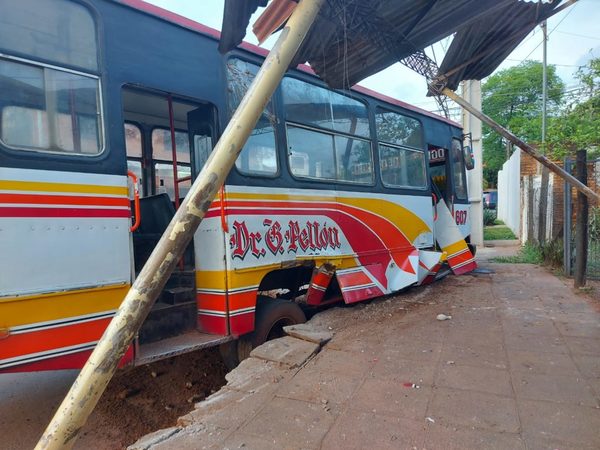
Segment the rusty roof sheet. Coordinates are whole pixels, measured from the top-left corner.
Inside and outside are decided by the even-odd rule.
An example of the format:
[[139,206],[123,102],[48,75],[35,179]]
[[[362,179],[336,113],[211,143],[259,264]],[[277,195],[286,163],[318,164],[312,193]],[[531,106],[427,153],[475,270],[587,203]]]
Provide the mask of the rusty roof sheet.
[[[447,81],[449,87],[454,89],[462,79],[480,79],[490,74],[532,29],[551,14],[560,4],[562,0],[555,0],[549,3],[532,2],[525,0],[327,0],[291,65],[308,62],[317,74],[331,86],[337,88],[348,88],[365,78],[421,50],[438,41],[454,34],[454,39],[440,67],[440,75],[452,71]],[[225,0],[226,11],[234,11],[232,15],[225,14],[223,24],[223,34],[220,45],[221,51],[228,51],[240,43],[243,38],[243,33],[232,34],[229,29],[243,22],[247,26],[255,4],[261,0]],[[284,0],[271,0],[277,3]]]

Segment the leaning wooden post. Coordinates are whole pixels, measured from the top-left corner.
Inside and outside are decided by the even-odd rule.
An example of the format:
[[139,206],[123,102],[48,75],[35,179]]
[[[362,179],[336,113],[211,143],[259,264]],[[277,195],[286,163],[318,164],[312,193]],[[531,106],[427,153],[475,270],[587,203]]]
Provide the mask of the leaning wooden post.
[[450,89],[446,87],[442,89],[438,90],[434,84],[430,84],[430,91],[444,94],[490,127],[495,131],[518,147],[523,151],[531,156],[585,195],[589,198],[600,202],[600,195],[588,187],[566,171],[543,155],[539,153],[532,147],[523,141],[489,117],[477,109]]
[[[575,256],[574,287],[579,288],[586,286],[586,279],[588,252],[588,221],[589,217],[588,200],[581,192],[577,192],[577,210],[576,217]],[[578,150],[576,157],[576,175],[579,181],[583,183],[587,183],[587,154],[586,150]]]
[[71,447],[110,380],[123,356],[184,251],[226,177],[269,100],[282,78],[325,0],[301,0],[298,4],[255,78],[212,153],[155,249],[124,299],[116,314],[51,421],[37,445],[37,449],[67,449]]

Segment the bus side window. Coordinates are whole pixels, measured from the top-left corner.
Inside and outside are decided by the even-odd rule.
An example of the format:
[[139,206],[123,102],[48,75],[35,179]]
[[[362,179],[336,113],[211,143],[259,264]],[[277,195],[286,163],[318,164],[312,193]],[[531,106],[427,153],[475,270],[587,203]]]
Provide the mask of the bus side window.
[[[279,173],[275,138],[275,130],[273,125],[275,118],[271,101],[269,101],[235,163],[237,170],[244,175],[263,176],[275,176]],[[229,94],[228,99],[230,114],[235,111],[259,69],[257,65],[238,59],[231,59],[227,65],[228,88]]]
[[96,156],[104,150],[100,93],[100,81],[96,41],[96,27],[91,13],[87,8],[74,2],[62,0],[20,0],[16,2],[1,1],[0,30],[0,116],[2,125],[0,129],[0,142],[13,149],[71,155]]
[[376,111],[376,126],[379,143],[380,169],[382,181],[385,187],[401,188],[424,189],[428,186],[425,155],[423,149],[424,145],[422,126],[418,120],[392,111],[388,111],[378,107]]
[[[2,105],[0,139],[6,146],[23,150],[49,151],[68,154],[96,155],[103,150],[103,139],[101,129],[99,98],[99,80],[95,77],[69,73],[54,69],[0,58],[0,101]],[[27,86],[25,90],[18,86]]]
[[283,100],[285,107],[287,138],[289,149],[289,164],[292,175],[298,177],[328,180],[347,183],[372,185],[374,181],[374,168],[368,116],[367,106],[362,102],[338,92],[291,77],[285,77],[282,83]]

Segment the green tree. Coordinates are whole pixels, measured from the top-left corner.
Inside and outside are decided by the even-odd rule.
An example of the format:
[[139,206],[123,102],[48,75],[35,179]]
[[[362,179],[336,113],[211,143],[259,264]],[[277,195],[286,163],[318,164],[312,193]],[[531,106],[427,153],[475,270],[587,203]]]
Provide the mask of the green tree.
[[600,57],[592,60],[585,66],[579,69],[576,76],[580,84],[580,91],[575,101],[568,105],[560,116],[552,120],[551,126],[549,130],[549,142],[553,156],[560,158],[569,155],[580,149],[588,149],[588,158],[600,157]]
[[[541,139],[542,81],[542,63],[535,61],[526,61],[518,65],[501,71],[489,77],[482,87],[482,108],[484,113],[528,143],[533,144],[539,143]],[[496,185],[498,172],[507,158],[506,145],[502,137],[488,127],[484,126],[483,131],[483,150],[484,178],[489,184]],[[547,76],[548,82],[548,99],[547,108],[549,118],[559,114],[564,92],[564,84],[557,74],[554,66],[548,66]]]

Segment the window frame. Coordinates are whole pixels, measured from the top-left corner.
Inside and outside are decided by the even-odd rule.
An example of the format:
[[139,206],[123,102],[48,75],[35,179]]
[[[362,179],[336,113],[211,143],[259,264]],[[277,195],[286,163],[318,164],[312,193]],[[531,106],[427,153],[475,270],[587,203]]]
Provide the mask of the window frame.
[[[104,38],[104,30],[103,23],[101,19],[101,15],[96,6],[91,3],[90,0],[69,0],[64,3],[72,3],[80,6],[88,12],[94,24],[94,35],[96,46],[96,70],[91,70],[86,73],[87,68],[76,65],[68,64],[56,66],[57,61],[36,56],[37,59],[30,61],[38,61],[43,64],[54,65],[60,69],[79,71],[85,74],[93,74],[99,77],[105,73],[105,68],[103,67],[104,55],[104,50],[103,46]],[[0,44],[0,56],[12,54],[16,58],[20,58],[27,59],[33,56],[16,50],[5,47]]]
[[[371,139],[359,137],[316,127],[309,126],[304,124],[290,121],[285,121],[285,133],[287,146],[286,149],[286,160],[288,171],[291,177],[296,180],[322,183],[329,184],[336,184],[352,186],[373,187],[376,185],[376,171],[375,169],[376,163],[374,155],[373,143]],[[330,136],[333,140],[333,159],[336,178],[320,178],[309,176],[298,176],[293,173],[291,168],[290,159],[291,154],[289,148],[288,125],[298,128]],[[335,140],[337,136],[366,142],[369,144],[372,166],[372,175],[370,183],[361,183],[353,181],[338,179]]]
[[[286,145],[285,148],[287,170],[289,174],[294,180],[330,184],[338,184],[344,186],[353,186],[366,188],[377,186],[377,162],[375,158],[373,135],[373,128],[370,117],[372,107],[366,99],[352,95],[335,89],[331,89],[324,85],[313,80],[307,80],[299,74],[291,73],[284,76],[278,88],[282,91],[281,96],[281,101],[282,115]],[[346,97],[359,103],[365,107],[368,130],[368,136],[364,136],[350,134],[330,128],[322,127],[311,123],[311,124],[289,120],[287,118],[282,86],[284,78],[290,78],[337,94]],[[333,157],[336,173],[336,178],[318,178],[307,176],[298,176],[293,173],[291,169],[289,148],[288,125],[298,128],[302,128],[311,131],[332,136],[334,141],[333,152]],[[370,183],[361,183],[353,181],[343,180],[337,178],[337,167],[335,141],[335,136],[367,142],[369,143],[372,166],[372,175]]]
[[[425,135],[425,129],[422,120],[409,114],[402,112],[395,111],[389,108],[379,105],[375,105],[373,109],[373,118],[375,126],[375,131],[376,141],[387,145],[401,147],[405,147],[422,151],[425,151],[426,142]],[[377,114],[378,110],[382,110],[386,113],[391,113],[399,115],[408,118],[417,122],[420,126],[420,135],[421,139],[422,147],[416,147],[408,145],[395,143],[380,139],[378,130],[377,121]]]
[[[427,159],[424,151],[414,147],[391,144],[383,141],[380,143],[378,140],[378,147],[379,173],[382,186],[389,189],[412,190],[419,191],[426,191],[429,189],[430,181],[428,180]],[[389,184],[384,181],[381,166],[382,157],[381,155],[382,147],[386,147],[394,149],[419,153],[423,156],[424,165],[423,166],[425,182],[425,185],[420,187],[409,185],[399,185]]]
[[[170,132],[170,129],[164,126],[155,125],[148,128],[149,150],[149,158],[151,163],[150,166],[150,191],[153,192],[158,193],[158,187],[156,184],[156,164],[170,165],[173,168],[173,160],[158,159],[154,158],[154,149],[152,143],[152,137],[154,130],[158,129]],[[179,166],[190,168],[191,176],[190,185],[193,184],[194,176],[193,170],[192,155],[189,139],[189,132],[181,129],[175,128],[174,131],[184,134],[188,140],[188,149],[190,153],[190,162],[183,162],[177,161],[178,173],[179,171]],[[149,194],[153,196],[157,194]]]
[[[43,62],[10,55],[0,52],[0,59],[4,59],[10,61],[26,65],[63,72],[95,80],[97,84],[96,96],[98,104],[98,130],[100,139],[99,152],[92,154],[80,153],[47,149],[10,145],[3,141],[0,132],[0,146],[19,155],[27,154],[58,155],[67,158],[73,158],[96,159],[104,156],[107,152],[107,141],[105,121],[102,79],[100,75],[80,71]],[[0,115],[2,114],[2,110],[0,110]]]
[[[238,168],[236,163],[233,164],[233,169],[237,175],[247,178],[272,179],[277,179],[282,175],[280,151],[279,136],[280,132],[279,127],[280,118],[278,114],[278,107],[277,94],[280,89],[281,84],[279,84],[270,99],[271,107],[273,114],[277,119],[277,123],[272,125],[274,137],[275,160],[277,169],[275,173],[271,173],[245,172]],[[230,104],[233,94],[230,89],[229,70],[229,65],[232,61],[237,60],[256,66],[260,70],[262,61],[256,62],[245,55],[233,54],[224,60],[225,84],[226,95],[225,102],[228,119],[231,120],[235,111],[230,110]],[[238,157],[239,158],[243,150],[243,146]],[[261,112],[261,117],[264,112]]]
[[[173,160],[168,160],[154,157],[154,149],[152,143],[153,135],[155,130],[162,130],[167,131],[170,135],[170,129],[165,126],[154,125],[149,128],[150,155],[150,159],[153,161],[166,162],[173,163]],[[174,129],[175,132],[184,134],[188,140],[188,150],[190,153],[190,162],[182,162],[178,159],[177,164],[189,165],[192,166],[192,155],[191,148],[189,140],[189,131],[175,128]]]
[[[408,191],[428,192],[431,189],[428,169],[429,159],[424,148],[427,144],[425,134],[425,128],[421,119],[405,113],[396,111],[386,106],[377,104],[372,107],[375,140],[377,147],[378,166],[377,170],[379,174],[379,179],[383,188],[390,189]],[[422,154],[424,162],[425,185],[421,187],[412,186],[392,185],[386,183],[383,178],[383,174],[381,168],[381,146],[403,150],[418,152]],[[415,147],[407,145],[402,145],[379,139],[379,132],[377,124],[377,114],[379,110],[385,113],[393,113],[410,119],[415,121],[419,124],[422,147]]]
[[[341,92],[336,89],[331,89],[317,82],[309,81],[295,74],[285,74],[279,85],[282,92],[281,100],[283,111],[283,118],[284,123],[288,123],[300,125],[306,128],[312,128],[316,130],[320,130],[334,134],[337,134],[347,136],[355,136],[362,140],[369,140],[372,144],[373,129],[370,118],[370,111],[372,107],[366,99],[350,95],[346,92]],[[323,89],[348,98],[362,104],[365,108],[367,114],[366,118],[369,130],[368,136],[355,135],[336,130],[332,128],[327,128],[311,123],[298,122],[287,119],[282,83],[285,78],[290,78]]]

